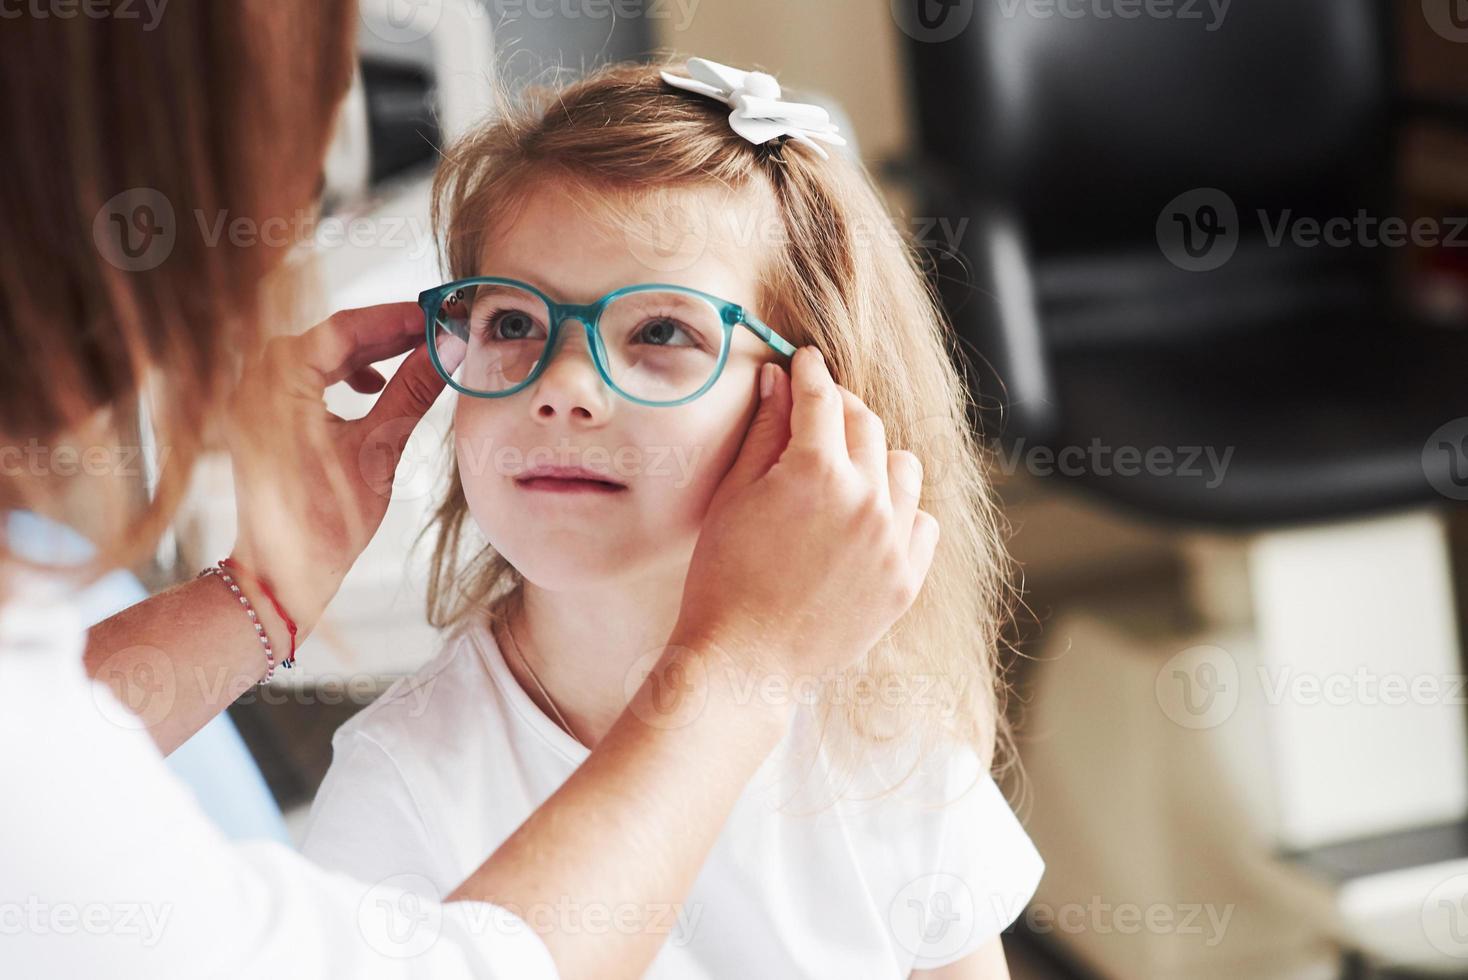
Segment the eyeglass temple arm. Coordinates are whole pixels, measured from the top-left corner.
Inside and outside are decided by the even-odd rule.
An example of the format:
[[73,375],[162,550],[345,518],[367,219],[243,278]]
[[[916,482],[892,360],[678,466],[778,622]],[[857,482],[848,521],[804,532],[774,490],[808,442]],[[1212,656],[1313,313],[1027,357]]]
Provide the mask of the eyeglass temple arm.
[[430,322],[441,326],[458,339],[467,343],[469,339],[469,329],[467,322],[457,325],[452,320],[439,316],[432,308],[438,304],[440,297],[435,293],[426,292],[419,295],[419,305],[424,311]]
[[787,356],[793,357],[796,352],[796,348],[771,328],[757,319],[746,314],[742,319],[743,323],[764,341],[779,352]]
[[451,334],[464,343],[468,343],[470,338],[469,333],[469,328],[467,322],[457,322],[436,316],[436,322],[442,325]]

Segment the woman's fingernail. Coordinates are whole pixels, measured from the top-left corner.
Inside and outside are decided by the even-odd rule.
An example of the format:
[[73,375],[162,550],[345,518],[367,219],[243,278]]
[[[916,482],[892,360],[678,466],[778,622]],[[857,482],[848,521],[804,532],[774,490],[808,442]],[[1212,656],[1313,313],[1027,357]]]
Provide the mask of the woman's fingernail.
[[762,399],[770,397],[773,391],[774,385],[775,364],[766,362],[761,368],[760,389]]

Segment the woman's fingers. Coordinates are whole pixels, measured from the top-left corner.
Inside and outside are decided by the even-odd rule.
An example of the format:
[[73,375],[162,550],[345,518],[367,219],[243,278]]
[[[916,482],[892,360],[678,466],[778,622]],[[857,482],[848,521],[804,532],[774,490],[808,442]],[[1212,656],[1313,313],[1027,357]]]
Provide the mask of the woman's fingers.
[[908,547],[909,571],[913,577],[914,589],[919,589],[926,578],[931,567],[940,534],[939,524],[936,518],[927,511],[917,510]]
[[423,312],[415,303],[403,302],[342,311],[296,338],[300,346],[295,352],[303,366],[319,375],[323,388],[349,377],[360,368],[401,354],[413,348],[424,337]]
[[386,380],[382,374],[370,365],[359,369],[345,379],[347,384],[356,391],[363,394],[373,394],[381,391],[386,384]]
[[767,372],[774,372],[770,395],[761,397],[756,413],[746,432],[737,457],[723,480],[723,484],[731,492],[763,477],[780,459],[788,445],[791,394],[788,374],[777,364],[768,363],[761,365],[761,377]]
[[885,425],[881,419],[856,395],[833,380],[822,358],[816,355],[814,347],[800,349],[792,366],[791,385],[792,398],[790,446],[839,459],[844,446],[845,456],[887,509],[891,507]]
[[921,495],[923,472],[922,463],[915,454],[904,450],[893,450],[884,453],[886,480],[892,505],[894,524],[901,534],[910,538]]
[[[910,451],[888,451],[885,427],[856,394],[837,385],[823,364],[808,348],[801,348],[792,367],[791,448],[771,471],[777,478],[745,481],[732,469],[709,505],[687,577],[677,626],[681,635],[710,638],[759,669],[819,670],[850,665],[870,653],[917,597],[929,572],[939,537],[935,518],[921,510],[922,461]],[[791,592],[788,581],[801,581],[802,589]]]
[[791,434],[789,448],[816,454],[830,454],[835,447],[845,447],[845,429],[843,399],[823,360],[814,347],[807,346],[798,350],[791,364]]
[[412,424],[391,426],[396,434],[393,443],[397,452],[401,452],[416,422],[427,412],[444,388],[445,382],[432,362],[428,346],[424,342],[399,366],[366,418],[367,423],[376,427],[407,420]]
[[890,506],[888,455],[884,422],[857,396],[843,387],[837,385],[843,401],[844,423],[847,451],[852,462],[883,500]]
[[[892,525],[899,541],[906,543],[911,573],[919,584],[925,578],[936,548],[938,533],[936,518],[919,508],[924,473],[921,460],[911,451],[888,449],[884,422],[859,397],[831,379],[823,364],[813,366],[814,357],[804,362],[805,436],[830,441],[822,445],[839,446],[836,432],[825,409],[822,392],[829,386],[839,394],[841,432],[851,462],[890,508]],[[794,380],[792,386],[796,393],[796,412],[800,407],[801,384]],[[795,438],[794,412],[792,412],[792,443]]]

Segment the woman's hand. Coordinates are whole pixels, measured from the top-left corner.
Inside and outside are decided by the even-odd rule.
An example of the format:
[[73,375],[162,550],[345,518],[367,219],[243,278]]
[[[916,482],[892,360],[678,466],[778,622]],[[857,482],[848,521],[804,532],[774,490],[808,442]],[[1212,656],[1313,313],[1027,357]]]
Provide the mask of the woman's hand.
[[883,423],[860,399],[834,382],[817,350],[807,346],[795,354],[790,375],[779,369],[772,393],[763,399],[738,457],[711,501],[690,565],[674,642],[711,642],[755,671],[791,675],[848,666],[874,647],[915,599],[931,564],[939,534],[936,518],[918,508],[923,473],[919,459],[908,451],[888,451]]
[[[304,633],[313,626],[345,576],[380,525],[389,502],[394,472],[411,433],[444,386],[428,356],[421,309],[411,302],[343,311],[300,335],[271,339],[259,360],[247,369],[229,411],[228,440],[235,470],[239,536],[232,556],[249,572],[267,580]],[[326,410],[325,388],[341,380],[363,393],[383,392],[365,418],[347,421]],[[369,365],[412,350],[389,382]]]

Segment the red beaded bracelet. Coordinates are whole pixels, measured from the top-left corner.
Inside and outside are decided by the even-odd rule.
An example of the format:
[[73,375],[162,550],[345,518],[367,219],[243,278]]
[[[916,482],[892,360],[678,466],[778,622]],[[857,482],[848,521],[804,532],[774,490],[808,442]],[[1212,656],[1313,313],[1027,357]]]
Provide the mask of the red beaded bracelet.
[[250,576],[260,587],[280,618],[284,621],[290,637],[290,650],[288,656],[282,661],[282,665],[288,669],[292,668],[295,661],[295,657],[298,627],[294,620],[288,615],[277,599],[269,584],[261,577],[252,575],[245,570],[232,558],[227,557],[220,560],[220,566],[231,568]]
[[267,668],[265,673],[258,683],[262,685],[268,684],[274,673],[276,664],[269,638],[252,604],[228,571],[218,565],[214,565],[202,570],[197,577],[218,576],[229,589],[249,618],[266,658]]

